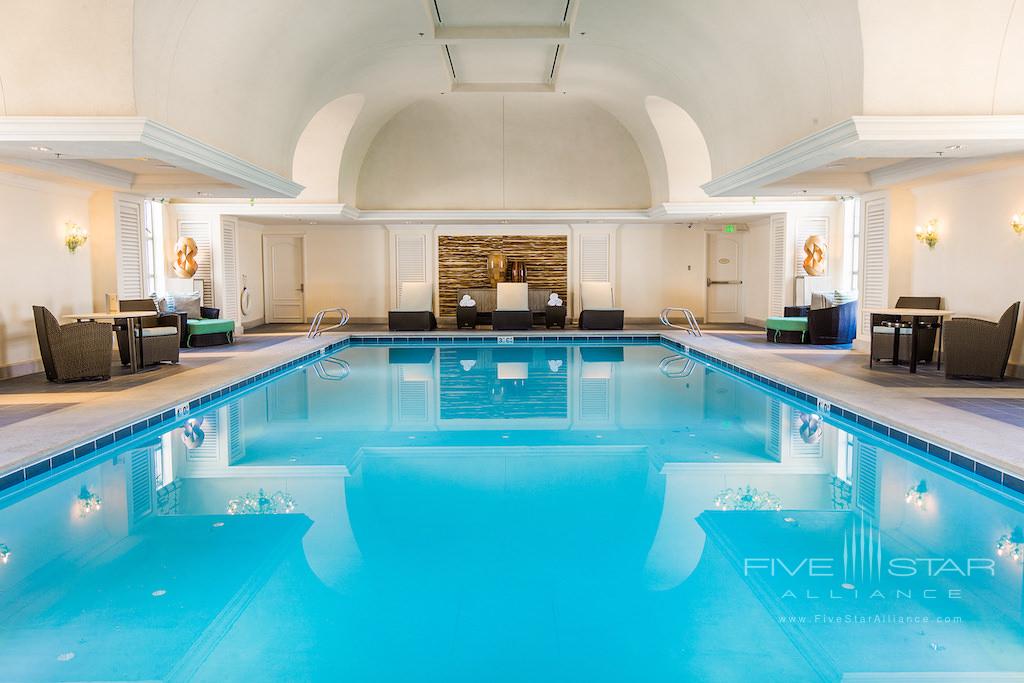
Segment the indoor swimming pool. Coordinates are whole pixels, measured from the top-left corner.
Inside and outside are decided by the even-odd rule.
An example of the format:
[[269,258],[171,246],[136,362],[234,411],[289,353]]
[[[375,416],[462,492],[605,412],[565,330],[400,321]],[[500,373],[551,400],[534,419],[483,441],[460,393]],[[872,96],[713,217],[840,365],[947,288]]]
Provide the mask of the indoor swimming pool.
[[972,681],[1024,679],[1024,497],[819,406],[663,344],[629,340],[577,345],[515,342],[502,344],[357,344],[259,382],[0,494],[0,681],[835,681],[857,677],[909,680],[944,672]]

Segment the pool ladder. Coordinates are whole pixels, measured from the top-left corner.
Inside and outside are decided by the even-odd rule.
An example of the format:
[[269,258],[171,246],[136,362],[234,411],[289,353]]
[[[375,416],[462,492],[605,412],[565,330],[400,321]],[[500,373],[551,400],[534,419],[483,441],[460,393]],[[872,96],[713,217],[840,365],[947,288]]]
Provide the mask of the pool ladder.
[[[672,379],[685,378],[691,375],[696,365],[693,359],[680,355],[671,355],[662,359],[659,365],[659,370],[667,377]],[[676,367],[679,362],[684,362],[683,367]]]
[[[687,308],[675,307],[667,307],[661,311],[660,320],[663,325],[676,329],[680,329],[698,337],[702,336],[702,332],[695,316],[691,310]],[[669,315],[674,312],[681,313],[685,320],[686,326],[673,323],[669,320]]]
[[[350,364],[346,361],[338,358],[328,357],[316,362],[313,367],[317,375],[321,380],[330,381],[341,381],[347,378],[351,371]],[[328,366],[331,368],[329,371]]]
[[[338,307],[321,309],[314,317],[307,334],[307,338],[314,338],[325,332],[333,331],[347,324],[349,320],[349,315],[346,309]],[[340,319],[338,323],[321,330],[321,326],[327,313],[337,313]]]

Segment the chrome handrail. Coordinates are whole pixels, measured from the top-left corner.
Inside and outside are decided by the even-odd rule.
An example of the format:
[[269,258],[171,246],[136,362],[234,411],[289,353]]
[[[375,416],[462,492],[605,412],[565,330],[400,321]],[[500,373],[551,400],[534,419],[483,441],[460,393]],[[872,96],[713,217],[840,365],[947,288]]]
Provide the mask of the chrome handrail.
[[[338,307],[321,309],[314,317],[307,334],[307,338],[314,338],[325,332],[333,331],[347,324],[349,320],[349,315],[346,309]],[[334,312],[339,313],[340,319],[338,323],[330,327],[323,329],[319,329],[322,323],[326,314]]]
[[[676,329],[680,329],[698,337],[702,336],[702,332],[695,316],[691,310],[687,308],[677,307],[667,307],[661,311],[660,320],[663,325]],[[674,312],[682,313],[688,325],[684,326],[675,324],[669,321],[669,315]]]
[[[666,377],[674,379],[679,378],[685,378],[691,375],[696,364],[694,360],[688,357],[680,355],[673,355],[663,358],[659,364],[659,369]],[[685,366],[680,369],[672,369],[673,365],[680,361],[685,361]]]
[[[313,365],[315,372],[320,379],[328,381],[341,381],[347,378],[351,371],[351,366],[347,361],[335,358],[324,358]],[[333,374],[326,369],[324,365],[328,363],[336,366],[341,369],[337,371],[337,374]]]

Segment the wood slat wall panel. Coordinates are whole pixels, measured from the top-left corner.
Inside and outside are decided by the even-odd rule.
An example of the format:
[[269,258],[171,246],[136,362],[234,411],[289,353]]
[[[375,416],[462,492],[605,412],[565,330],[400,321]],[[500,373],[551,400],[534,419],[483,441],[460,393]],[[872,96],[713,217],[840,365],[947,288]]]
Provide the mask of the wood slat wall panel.
[[486,236],[468,235],[450,236],[440,235],[438,239],[438,273],[439,311],[441,316],[454,316],[456,312],[458,288],[488,287],[487,258],[492,253],[502,253],[510,260],[520,260],[526,263],[529,283],[532,288],[550,288],[567,301],[568,263],[568,241],[566,236]]

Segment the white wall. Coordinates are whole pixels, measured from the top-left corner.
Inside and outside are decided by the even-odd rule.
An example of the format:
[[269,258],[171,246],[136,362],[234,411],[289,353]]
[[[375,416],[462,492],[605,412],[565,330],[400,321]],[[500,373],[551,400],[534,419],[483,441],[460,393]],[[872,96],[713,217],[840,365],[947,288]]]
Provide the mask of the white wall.
[[311,318],[320,309],[340,306],[346,308],[354,321],[385,321],[387,314],[387,231],[382,225],[304,225],[282,226],[262,226],[265,235],[305,234],[306,271],[305,284],[306,296],[305,305],[307,318]]
[[703,317],[705,309],[706,234],[701,223],[689,229],[686,224],[627,224],[621,226],[618,233],[618,262],[617,304],[624,308],[627,318],[645,318],[656,319],[662,309],[669,306],[691,308],[698,317]]
[[0,173],[0,240],[7,248],[7,256],[0,271],[0,377],[35,370],[39,356],[31,305],[45,305],[55,316],[89,310],[93,307],[90,254],[91,240],[74,254],[69,253],[63,242],[66,222],[71,221],[89,229],[89,195],[81,190]]
[[241,313],[241,322],[244,328],[262,324],[265,319],[262,238],[264,230],[263,226],[250,222],[239,220],[237,236],[238,260],[240,287],[245,286],[248,290],[251,300],[250,308],[247,313]]
[[[1024,209],[1024,168],[1019,167],[918,187],[908,192],[913,198],[912,209],[893,217],[890,226],[890,244],[898,243],[906,249],[890,254],[890,269],[907,272],[908,290],[890,290],[891,301],[901,294],[943,296],[944,306],[959,315],[978,317],[994,320],[1012,303],[1024,298],[1024,239],[1017,236],[1009,226],[1010,216]],[[933,218],[938,219],[939,242],[933,251],[914,238],[914,225],[923,224]],[[1024,326],[1019,321],[1011,363],[1024,365]]]
[[581,98],[520,95],[460,95],[456,97],[436,97],[419,101],[400,112],[381,129],[368,150],[359,177],[357,206],[364,209],[522,209],[649,208],[651,196],[647,170],[638,146],[623,125],[603,109]]
[[742,267],[744,310],[745,318],[756,324],[762,324],[769,315],[769,293],[768,289],[770,257],[770,222],[767,217],[748,223],[749,231],[745,237]]

